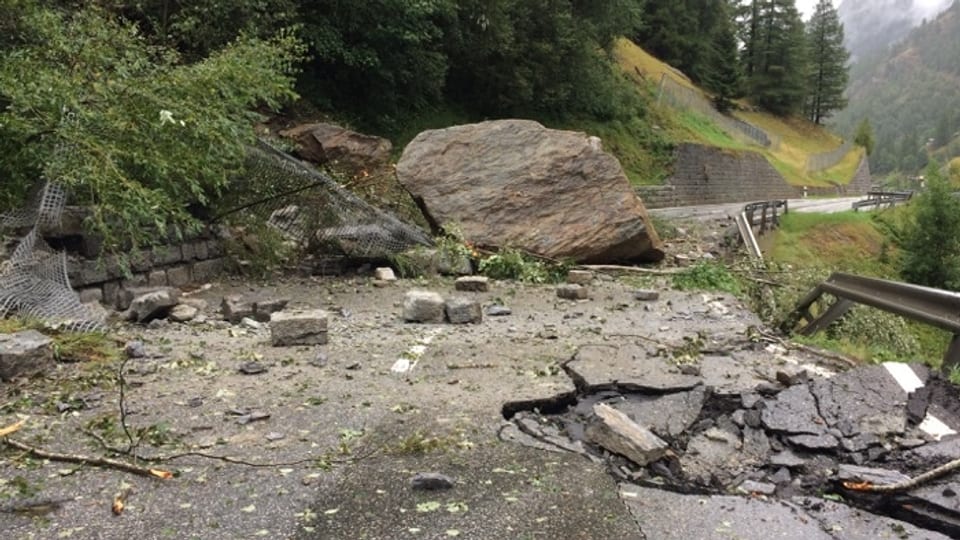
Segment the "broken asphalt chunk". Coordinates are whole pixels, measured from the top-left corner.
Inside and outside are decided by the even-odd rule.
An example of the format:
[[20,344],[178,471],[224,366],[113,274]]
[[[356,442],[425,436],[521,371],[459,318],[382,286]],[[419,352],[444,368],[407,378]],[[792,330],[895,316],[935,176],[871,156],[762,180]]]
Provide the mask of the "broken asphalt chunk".
[[648,429],[635,423],[626,415],[603,403],[597,403],[593,409],[597,419],[586,428],[586,436],[589,441],[612,452],[623,456],[637,464],[643,466],[664,457],[669,449],[668,444],[655,435]]
[[255,361],[250,361],[242,364],[239,368],[240,373],[247,375],[254,375],[264,373],[267,371],[267,367],[260,363]]
[[446,490],[454,487],[455,481],[450,477],[440,473],[432,472],[418,473],[411,478],[410,483],[413,490],[431,491]]

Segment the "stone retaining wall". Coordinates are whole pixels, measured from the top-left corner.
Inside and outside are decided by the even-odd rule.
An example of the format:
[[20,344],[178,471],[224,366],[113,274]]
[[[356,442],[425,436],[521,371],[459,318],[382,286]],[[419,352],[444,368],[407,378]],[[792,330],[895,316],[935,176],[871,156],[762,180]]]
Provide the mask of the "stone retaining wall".
[[806,189],[788,184],[781,174],[759,153],[748,151],[737,151],[683,142],[677,149],[673,173],[664,186],[641,186],[636,190],[647,208],[653,208],[741,202],[811,196],[863,195],[871,186],[869,165],[866,159],[862,160],[853,181],[849,185]]
[[125,288],[149,286],[164,286],[181,287],[203,283],[215,278],[223,272],[225,266],[224,247],[219,240],[208,238],[188,241],[178,245],[161,246],[148,250],[142,250],[130,259],[129,275],[125,275],[115,256],[108,256],[100,260],[85,258],[73,253],[68,259],[68,277],[73,288],[79,292],[82,302],[98,301],[108,306],[125,309],[120,292]]

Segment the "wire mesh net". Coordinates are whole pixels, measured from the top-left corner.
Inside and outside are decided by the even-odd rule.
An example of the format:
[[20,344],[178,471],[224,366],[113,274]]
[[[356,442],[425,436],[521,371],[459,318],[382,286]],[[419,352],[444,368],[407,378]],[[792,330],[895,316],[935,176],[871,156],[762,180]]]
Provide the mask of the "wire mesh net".
[[31,229],[19,241],[8,259],[0,263],[0,318],[15,314],[24,317],[37,319],[53,327],[74,331],[102,331],[104,327],[104,314],[81,303],[78,294],[71,288],[67,274],[67,258],[65,253],[53,250],[42,238],[41,231],[46,228],[59,226],[68,195],[59,184],[52,182],[41,182],[35,189],[29,203],[25,207],[0,214],[0,229]]
[[231,198],[228,205],[233,207],[221,217],[262,223],[281,234],[284,238],[313,253],[357,259],[383,259],[419,245],[432,245],[431,236],[418,227],[409,224],[365,201],[341,186],[333,179],[309,165],[286,154],[261,141],[247,153],[246,173],[231,186]]

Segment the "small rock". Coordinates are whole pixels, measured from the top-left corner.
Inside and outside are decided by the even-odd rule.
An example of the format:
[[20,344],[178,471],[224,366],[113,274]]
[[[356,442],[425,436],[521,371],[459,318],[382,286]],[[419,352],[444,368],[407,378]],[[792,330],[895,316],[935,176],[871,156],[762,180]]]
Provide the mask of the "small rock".
[[701,375],[701,366],[694,364],[682,364],[679,366],[679,370],[683,375],[697,376]]
[[573,300],[581,300],[589,298],[589,289],[581,285],[575,284],[565,284],[557,287],[556,292],[557,296],[562,299]]
[[278,299],[274,299],[257,301],[253,305],[254,314],[253,318],[259,322],[269,322],[273,314],[284,310],[289,303],[289,299],[282,298]]
[[151,320],[147,325],[147,328],[154,329],[161,329],[166,327],[170,325],[170,322],[166,319],[160,318]]
[[568,272],[566,281],[570,284],[589,285],[593,280],[594,276],[593,272],[584,270],[570,270]]
[[809,373],[803,368],[789,366],[777,370],[776,375],[776,380],[787,387],[808,382],[809,380]]
[[345,367],[346,371],[347,370],[355,371],[360,369],[361,368],[361,364],[359,362],[355,362]]
[[131,341],[126,344],[124,348],[124,352],[127,358],[136,359],[143,358],[147,356],[146,348],[143,342],[139,341]]
[[384,282],[392,282],[398,280],[392,268],[388,267],[379,267],[374,270],[374,278],[379,281]]
[[175,322],[184,323],[191,321],[198,315],[199,311],[196,307],[186,304],[180,303],[171,310],[168,316],[169,319]]
[[746,409],[752,409],[758,402],[762,400],[762,397],[758,394],[750,392],[746,392],[741,394],[741,402],[742,406]]
[[506,306],[498,305],[490,305],[485,311],[487,316],[495,317],[508,316],[512,314],[512,310]]
[[318,351],[316,355],[309,362],[310,365],[316,367],[325,367],[328,362],[328,358],[326,354],[322,351]]
[[262,324],[254,319],[249,317],[245,317],[240,321],[240,325],[251,330],[258,330],[262,328]]
[[252,422],[258,421],[265,420],[270,418],[270,414],[262,412],[257,411],[237,417],[236,423],[241,425],[245,425]]
[[286,436],[282,433],[276,432],[270,432],[265,435],[266,439],[271,442],[284,439],[285,437]]
[[445,301],[444,308],[447,319],[451,324],[476,324],[481,323],[483,316],[480,303],[472,299],[460,297],[453,297]]
[[255,307],[253,303],[244,301],[242,297],[238,295],[230,295],[223,298],[221,304],[221,310],[224,319],[238,325],[243,318],[253,318],[255,315]]
[[422,323],[441,323],[444,321],[445,311],[444,301],[441,295],[435,292],[427,291],[414,290],[406,293],[403,304],[403,318],[405,322]]
[[194,397],[190,399],[186,402],[186,406],[193,408],[199,407],[203,405],[203,398],[201,397]]
[[789,484],[792,479],[789,469],[786,467],[780,467],[774,474],[769,476],[768,479],[769,481],[779,485]]
[[246,362],[239,367],[240,372],[246,375],[254,375],[264,373],[268,370],[265,365],[255,361],[249,361],[251,362]]
[[790,468],[800,467],[806,464],[806,460],[798,456],[790,450],[785,450],[781,452],[773,455],[769,459],[769,463],[772,465]]
[[416,490],[433,491],[450,489],[454,487],[454,480],[448,476],[438,473],[418,473],[410,480],[412,489]]
[[660,295],[658,291],[650,290],[635,290],[634,293],[634,298],[639,301],[655,301],[659,300]]
[[177,305],[180,292],[176,289],[166,287],[157,289],[138,295],[131,301],[130,306],[126,313],[127,320],[142,323],[146,323],[165,316],[169,313],[170,309]]
[[482,276],[465,276],[457,279],[454,284],[455,290],[465,292],[488,292],[490,289],[490,281],[488,277]]
[[789,437],[789,442],[795,445],[812,450],[825,450],[839,447],[839,441],[830,434],[812,435],[805,434]]
[[774,494],[776,490],[776,485],[768,483],[754,481],[752,480],[746,480],[737,488],[749,494],[760,494],[769,496]]

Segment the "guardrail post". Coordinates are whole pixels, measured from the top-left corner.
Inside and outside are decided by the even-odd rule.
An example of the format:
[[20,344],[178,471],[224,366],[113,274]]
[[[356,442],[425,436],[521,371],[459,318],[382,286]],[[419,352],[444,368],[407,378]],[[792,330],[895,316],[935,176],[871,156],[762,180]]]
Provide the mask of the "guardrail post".
[[960,335],[954,334],[944,356],[941,366],[941,373],[948,375],[954,370],[960,367]]

